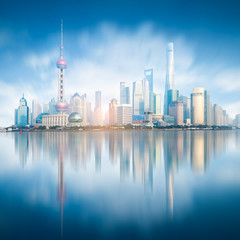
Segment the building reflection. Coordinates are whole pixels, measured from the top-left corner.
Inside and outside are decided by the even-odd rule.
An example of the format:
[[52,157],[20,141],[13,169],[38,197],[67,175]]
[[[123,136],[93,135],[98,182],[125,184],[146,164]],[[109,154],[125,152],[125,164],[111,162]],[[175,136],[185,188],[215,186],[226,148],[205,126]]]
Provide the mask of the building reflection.
[[[63,205],[65,197],[64,172],[64,164],[68,161],[70,167],[77,171],[80,167],[87,170],[87,165],[94,164],[96,173],[101,173],[101,169],[106,166],[101,161],[110,161],[110,167],[119,167],[119,178],[120,182],[131,181],[142,184],[145,194],[151,196],[154,189],[154,181],[159,181],[154,174],[163,168],[166,191],[166,208],[168,216],[173,217],[174,209],[174,183],[179,169],[184,168],[191,169],[192,173],[202,175],[209,170],[211,159],[222,153],[231,142],[231,137],[235,137],[239,143],[239,134],[231,131],[113,131],[111,132],[37,132],[29,133],[25,132],[21,134],[17,133],[14,134],[15,146],[15,151],[19,158],[20,166],[24,168],[31,156],[32,163],[43,160],[52,162],[54,164],[58,161],[58,197],[61,207],[61,219],[63,219]],[[94,153],[94,163],[90,160]],[[107,153],[103,152],[107,149]],[[61,221],[61,227],[63,222]]]

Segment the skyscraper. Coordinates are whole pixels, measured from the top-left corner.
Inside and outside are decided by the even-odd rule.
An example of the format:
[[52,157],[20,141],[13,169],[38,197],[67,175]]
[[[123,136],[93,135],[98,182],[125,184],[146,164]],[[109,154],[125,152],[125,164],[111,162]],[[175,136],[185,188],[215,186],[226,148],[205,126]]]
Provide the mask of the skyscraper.
[[144,74],[149,83],[149,91],[152,92],[153,92],[153,69],[146,69],[148,70],[144,70]]
[[24,94],[23,96],[20,100],[18,109],[15,110],[15,124],[19,126],[25,126],[29,124],[30,124],[30,113],[31,115],[29,107],[27,105],[27,101],[24,97]]
[[112,125],[117,124],[117,101],[116,99],[112,99],[110,103],[109,104],[109,125]]
[[169,91],[168,89],[167,95],[168,99],[167,97],[167,108],[166,115],[169,115],[169,106],[172,101],[176,101],[179,100],[179,90],[171,89]]
[[174,124],[177,125],[183,125],[183,103],[181,101],[177,100],[178,101],[172,101],[169,105],[169,114],[170,116],[174,116]]
[[38,101],[34,100],[32,102],[32,116],[31,123],[34,124],[36,123],[36,119],[38,115],[42,113],[42,109],[41,106]]
[[125,104],[117,106],[117,124],[120,125],[131,124],[132,122],[132,106],[128,104]]
[[124,82],[120,82],[120,104],[130,104],[130,85],[128,83]]
[[212,105],[210,101],[210,96],[209,91],[205,90],[204,93],[204,119],[205,125],[212,125]]
[[204,88],[193,88],[193,91],[191,95],[191,120],[193,125],[204,125]]
[[191,123],[191,98],[186,96],[181,95],[179,98],[179,99],[183,104],[183,111],[184,119],[184,123],[189,124]]
[[101,91],[96,91],[95,94],[95,102],[94,117],[94,125],[103,125],[103,115],[101,105]]
[[144,115],[144,101],[143,90],[143,86],[142,81],[136,81],[134,82],[133,83],[133,99],[132,103],[133,107],[132,109],[133,111],[133,115]]
[[167,68],[166,75],[165,92],[164,101],[164,114],[167,115],[168,111],[168,98],[167,93],[168,95],[168,90],[173,89],[174,89],[174,54],[173,43],[168,43],[167,48],[166,56],[166,60],[167,64],[166,63]]
[[153,113],[156,114],[161,114],[161,94],[154,94],[154,104]]

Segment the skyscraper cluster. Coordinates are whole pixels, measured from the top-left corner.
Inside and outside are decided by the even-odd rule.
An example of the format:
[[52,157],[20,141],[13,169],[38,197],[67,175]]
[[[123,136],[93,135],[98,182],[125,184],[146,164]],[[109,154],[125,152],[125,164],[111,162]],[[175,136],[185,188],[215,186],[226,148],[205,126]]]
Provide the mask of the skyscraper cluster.
[[[114,125],[119,125],[134,124],[151,126],[186,125],[192,125],[225,126],[232,125],[232,121],[225,110],[217,104],[212,104],[209,91],[202,88],[193,88],[192,92],[190,96],[184,96],[180,94],[179,90],[175,88],[174,81],[174,43],[168,43],[166,50],[166,76],[163,109],[163,115],[162,110],[161,94],[154,92],[153,69],[145,69],[143,73],[143,78],[132,83],[132,91],[129,83],[125,82],[120,82],[120,102],[115,95],[110,102],[108,110],[105,115],[105,121],[102,105],[102,91],[95,91],[95,102],[94,111],[92,111],[91,103],[87,99],[87,94],[80,95],[76,92],[70,99],[69,103],[66,101],[64,93],[65,81],[65,72],[67,64],[63,57],[63,23],[61,23],[61,35],[60,58],[57,62],[58,74],[58,99],[52,98],[49,103],[44,103],[42,107],[37,100],[32,100],[32,114],[30,109],[24,96],[20,100],[19,108],[15,110],[15,125],[19,126],[32,125],[40,125],[48,127],[61,126],[59,127],[94,125],[101,126],[105,124]],[[237,115],[234,124],[238,126],[240,125],[239,115]]]

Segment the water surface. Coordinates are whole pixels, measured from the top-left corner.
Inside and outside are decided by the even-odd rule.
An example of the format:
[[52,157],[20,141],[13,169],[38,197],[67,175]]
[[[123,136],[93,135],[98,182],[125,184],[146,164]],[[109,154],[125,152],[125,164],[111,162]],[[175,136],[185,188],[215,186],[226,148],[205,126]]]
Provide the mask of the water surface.
[[240,130],[227,130],[225,131],[123,131],[101,132],[62,132],[0,133],[0,239],[137,239],[240,239]]

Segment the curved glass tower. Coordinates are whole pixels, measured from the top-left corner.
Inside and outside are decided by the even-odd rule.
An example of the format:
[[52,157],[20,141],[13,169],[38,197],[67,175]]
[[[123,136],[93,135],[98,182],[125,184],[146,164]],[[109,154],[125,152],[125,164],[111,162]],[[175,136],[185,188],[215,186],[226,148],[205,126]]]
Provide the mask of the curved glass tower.
[[167,64],[166,79],[165,88],[164,105],[164,115],[167,115],[168,111],[168,90],[173,89],[174,89],[174,49],[172,41],[171,43],[168,43],[167,47],[166,56]]

